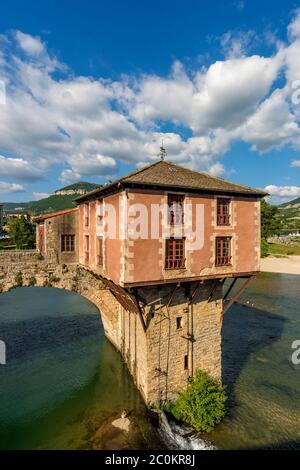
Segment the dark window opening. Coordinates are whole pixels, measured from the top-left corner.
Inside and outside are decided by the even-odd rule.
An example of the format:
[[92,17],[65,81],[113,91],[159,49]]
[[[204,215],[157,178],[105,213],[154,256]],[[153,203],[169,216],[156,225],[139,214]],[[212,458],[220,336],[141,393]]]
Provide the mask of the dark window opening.
[[103,237],[98,237],[97,240],[97,265],[99,266],[103,266]]
[[184,197],[183,195],[179,195],[169,194],[168,197],[168,223],[171,225],[179,225],[183,224],[184,218],[183,207]]
[[89,261],[89,237],[87,234],[85,237],[85,262],[88,263]]
[[187,370],[188,368],[188,355],[185,355],[184,358],[184,369]]
[[64,252],[71,252],[75,251],[75,235],[71,234],[69,236],[69,234],[67,235],[62,235],[61,238],[61,251]]
[[217,201],[217,225],[229,225],[230,223],[230,199],[222,198],[218,198]]
[[89,204],[85,204],[85,209],[84,207],[85,215],[85,227],[88,227],[89,225]]
[[165,268],[168,269],[178,269],[183,268],[185,267],[184,246],[184,239],[179,239],[171,238],[166,240],[166,251]]
[[215,265],[218,266],[223,266],[230,265],[231,263],[231,237],[217,237],[216,240],[216,256]]
[[176,327],[177,329],[181,329],[182,327],[182,317],[177,317],[176,320]]

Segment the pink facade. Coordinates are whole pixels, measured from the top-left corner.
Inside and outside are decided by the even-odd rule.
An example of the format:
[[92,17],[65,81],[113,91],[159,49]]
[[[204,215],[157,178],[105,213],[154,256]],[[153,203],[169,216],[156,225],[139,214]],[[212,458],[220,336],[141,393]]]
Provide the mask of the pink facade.
[[[133,189],[119,190],[119,191],[79,204],[79,262],[124,287],[153,284],[159,284],[176,280],[206,279],[212,277],[226,277],[234,274],[253,273],[259,271],[260,249],[260,197],[236,194],[228,196],[213,194],[180,192],[183,202],[183,221],[176,229],[181,231],[183,242],[167,242],[166,239],[173,238],[174,227],[169,225],[169,219],[165,209],[168,205],[168,198],[172,192],[160,189]],[[140,208],[141,205],[148,214],[146,236],[139,238],[136,234],[132,237],[132,228],[141,212],[132,212],[133,207]],[[106,215],[105,209],[108,205],[114,207],[115,223],[110,218],[109,223],[114,224],[112,233],[100,236],[100,227]],[[153,209],[160,211],[158,228],[149,215]],[[189,230],[199,237],[201,246],[194,246],[188,235]],[[224,207],[218,208],[221,199],[225,200]],[[159,232],[153,238],[150,230]],[[99,216],[101,204],[104,212]],[[142,227],[134,227],[138,230]]]

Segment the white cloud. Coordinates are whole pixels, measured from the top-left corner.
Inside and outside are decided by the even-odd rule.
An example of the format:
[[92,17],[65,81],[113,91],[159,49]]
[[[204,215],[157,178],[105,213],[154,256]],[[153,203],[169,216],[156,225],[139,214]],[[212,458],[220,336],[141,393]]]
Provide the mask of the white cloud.
[[300,167],[300,160],[294,160],[292,161],[290,166],[293,167]]
[[49,197],[50,195],[49,193],[37,192],[33,192],[32,194],[33,200],[39,200]]
[[16,38],[20,46],[26,53],[30,55],[35,56],[42,54],[44,51],[44,46],[41,41],[40,38],[31,36],[20,31],[16,31]]
[[288,27],[288,33],[290,37],[292,40],[300,37],[300,8],[298,8],[294,13],[294,17],[292,21]]
[[24,190],[23,186],[19,184],[15,183],[9,183],[1,181],[0,182],[0,194],[8,194],[18,192],[20,192]]
[[264,188],[266,192],[268,192],[271,196],[288,197],[296,197],[300,196],[300,186],[283,186],[269,185]]
[[33,166],[27,161],[21,158],[11,158],[5,157],[0,155],[0,175],[2,176],[13,177],[24,180],[31,181],[37,180],[41,179],[42,175],[41,170],[39,170]]
[[[300,76],[300,41],[298,33],[299,14],[297,10],[289,27],[290,42],[286,45],[282,44],[268,57],[247,54],[248,45],[254,33],[248,32],[235,35],[231,32],[223,36],[223,46],[226,52],[226,58],[215,62],[206,68],[197,68],[188,72],[180,61],[175,61],[169,76],[146,75],[123,77],[115,81],[73,75],[49,52],[47,46],[41,39],[19,31],[2,38],[5,43],[0,56],[0,76],[7,84],[6,105],[0,107],[0,171],[0,175],[26,181],[33,181],[46,174],[52,165],[59,164],[64,168],[59,179],[65,184],[88,176],[109,178],[116,175],[119,161],[139,165],[156,159],[162,138],[170,159],[191,168],[202,170],[217,176],[227,174],[220,158],[230,149],[233,142],[241,140],[249,144],[253,150],[264,152],[287,145],[300,149],[300,110],[291,103],[291,82]],[[166,127],[173,132],[162,132]],[[276,80],[283,77],[283,83]]]

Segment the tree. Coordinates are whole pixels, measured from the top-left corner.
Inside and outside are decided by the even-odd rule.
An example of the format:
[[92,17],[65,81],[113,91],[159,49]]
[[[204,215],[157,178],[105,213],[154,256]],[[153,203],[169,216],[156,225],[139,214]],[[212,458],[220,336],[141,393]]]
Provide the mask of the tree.
[[15,245],[17,249],[28,248],[35,248],[35,242],[34,225],[23,217],[19,217],[21,218],[15,217],[10,217],[7,223],[8,231],[13,245]]
[[262,198],[261,205],[261,238],[266,239],[271,236],[279,234],[281,223],[279,217],[279,209],[275,206],[268,203]]
[[198,431],[204,431],[209,432],[222,420],[225,415],[225,403],[227,399],[224,388],[217,380],[201,370],[197,370],[195,376],[190,382],[187,387],[179,393],[175,402],[165,404],[164,409],[173,415],[176,419],[194,427]]

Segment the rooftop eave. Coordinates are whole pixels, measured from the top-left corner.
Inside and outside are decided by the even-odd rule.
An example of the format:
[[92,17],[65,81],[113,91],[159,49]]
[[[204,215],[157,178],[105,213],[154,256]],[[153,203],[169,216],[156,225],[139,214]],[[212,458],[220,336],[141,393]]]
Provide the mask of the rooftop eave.
[[169,189],[173,191],[184,191],[192,193],[201,194],[219,194],[236,195],[245,197],[256,198],[262,198],[268,196],[268,193],[258,190],[248,191],[243,191],[223,189],[214,189],[210,188],[202,189],[193,187],[173,185],[167,184],[153,184],[130,182],[123,181],[115,184],[108,185],[100,190],[96,190],[82,196],[78,198],[74,199],[74,202],[79,205],[86,202],[100,198],[104,197],[104,196],[116,193],[127,188],[134,189],[132,188],[143,189],[151,189],[155,190],[164,189]]

